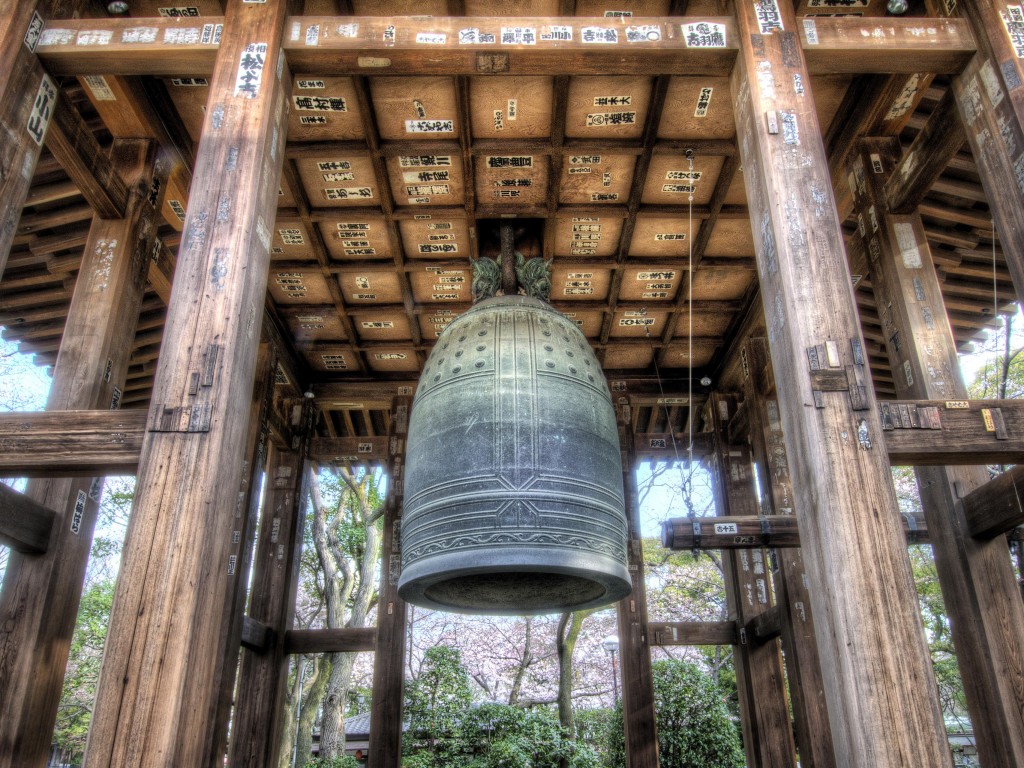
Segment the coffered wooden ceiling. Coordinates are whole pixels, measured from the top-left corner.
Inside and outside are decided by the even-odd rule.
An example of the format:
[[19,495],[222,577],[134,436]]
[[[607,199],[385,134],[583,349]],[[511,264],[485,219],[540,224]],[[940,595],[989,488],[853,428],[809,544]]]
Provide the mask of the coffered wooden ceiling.
[[[654,379],[657,372],[666,391],[685,391],[689,372],[716,380],[741,329],[759,323],[754,248],[736,142],[728,75],[730,60],[708,65],[707,73],[665,74],[656,59],[638,61],[584,74],[503,74],[501,57],[487,60],[495,73],[469,75],[433,61],[428,43],[394,76],[367,65],[359,74],[338,75],[336,62],[317,69],[317,53],[292,57],[294,80],[286,157],[273,236],[267,307],[294,353],[299,384],[414,382],[439,332],[471,303],[471,256],[497,254],[499,226],[512,223],[520,252],[552,259],[554,305],[578,323],[610,376]],[[503,24],[499,17],[595,17],[572,22],[580,36],[608,28],[658,41],[688,22],[669,16],[726,17],[729,3],[644,0],[391,0],[387,2],[310,0],[300,12],[320,22],[290,26],[292,42],[310,34],[345,36],[348,25],[375,23],[397,35],[517,35],[520,43],[538,30]],[[0,318],[6,336],[46,366],[54,362],[92,210],[60,164],[44,151],[0,290]],[[973,162],[965,147],[934,186],[922,208],[957,341],[964,346],[993,320],[993,278],[1001,307],[1014,297]],[[882,74],[834,73],[827,60],[813,60],[811,89],[829,150],[839,167],[857,134],[869,129],[864,110],[877,110]],[[139,77],[143,92],[186,158],[194,156],[204,116],[209,58],[183,53],[159,74]],[[76,77],[43,45],[39,54],[102,144],[110,140],[120,92],[99,61],[88,76]],[[897,65],[902,84],[872,128],[913,140],[946,89],[946,80]],[[167,287],[155,285],[143,308],[124,406],[146,405],[158,354]],[[880,324],[862,267],[854,267],[876,387],[881,395],[893,393]],[[193,27],[224,12],[219,2],[196,0],[189,5],[133,0],[128,16],[142,28],[144,16],[191,15]],[[884,1],[839,2],[799,1],[799,14],[885,16]],[[162,237],[171,262],[188,204],[181,184],[168,193]],[[341,434],[379,434],[385,426],[367,410],[358,418],[336,415],[331,429]],[[654,412],[641,416],[653,432],[666,426]],[[581,54],[564,71],[586,71]]]

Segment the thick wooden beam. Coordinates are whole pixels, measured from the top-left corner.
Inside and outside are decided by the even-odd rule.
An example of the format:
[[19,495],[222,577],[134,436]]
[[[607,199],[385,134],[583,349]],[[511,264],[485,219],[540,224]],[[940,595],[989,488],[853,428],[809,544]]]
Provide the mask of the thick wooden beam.
[[303,404],[302,418],[297,430],[300,439],[296,450],[281,449],[272,444],[268,461],[267,484],[254,565],[248,618],[268,628],[271,636],[266,649],[260,652],[243,652],[239,674],[239,692],[233,721],[228,764],[240,768],[262,768],[268,765],[276,765],[280,748],[282,711],[286,701],[288,671],[287,636],[294,613],[302,544],[302,534],[309,473],[305,465],[305,452],[314,415],[312,404],[307,400]]
[[266,292],[271,229],[275,214],[291,78],[280,50],[285,14],[284,0],[250,3],[228,2],[222,41],[217,53],[172,294],[153,391],[150,424],[144,440],[129,531],[123,555],[85,760],[89,768],[117,768],[204,764],[215,751],[216,723],[212,716],[223,680],[222,662],[230,634],[222,619],[234,598],[231,576],[232,519],[224,511],[236,509],[241,482],[261,316]]
[[[847,765],[880,767],[949,765],[948,747],[907,553],[896,516],[864,512],[897,508],[887,458],[881,446],[860,443],[856,426],[863,423],[871,436],[883,433],[867,380],[866,360],[817,118],[810,77],[798,39],[800,27],[789,3],[735,4],[741,49],[732,81],[739,145],[750,209],[773,368],[784,383],[777,392],[807,574],[814,589],[810,594],[836,756]],[[845,392],[822,392],[816,401],[808,368],[813,361],[850,370],[857,401]]]
[[262,496],[267,445],[269,436],[268,414],[273,406],[276,371],[276,355],[272,344],[263,341],[259,347],[255,370],[255,383],[251,397],[243,467],[232,524],[231,546],[228,552],[229,593],[235,593],[225,603],[222,621],[227,638],[224,644],[220,668],[213,673],[221,682],[216,708],[211,753],[205,764],[219,766],[225,763],[227,734],[235,698],[236,673],[238,669],[257,522]]
[[404,396],[393,399],[390,427],[389,494],[384,518],[376,641],[374,645],[374,667],[368,763],[381,768],[399,768],[401,762],[403,727],[403,696],[406,641],[407,603],[398,595],[397,586],[401,570],[400,528],[404,496],[405,445],[412,397]]
[[[793,714],[794,734],[802,765],[806,768],[834,768],[837,764],[825,695],[825,687],[815,635],[815,619],[811,605],[809,581],[801,548],[783,548],[775,551],[777,568],[773,571],[776,605],[781,615],[781,637]],[[740,350],[739,359],[745,396],[747,431],[753,456],[758,465],[765,508],[777,518],[795,520],[792,482],[777,400],[773,397],[774,381],[768,372],[769,354],[766,340],[760,337],[748,340]]]
[[640,534],[639,501],[635,471],[635,455],[632,449],[630,408],[618,400],[616,410],[623,463],[623,480],[628,537],[627,559],[632,585],[632,593],[616,604],[618,634],[620,652],[619,679],[621,689],[625,736],[626,768],[658,768],[658,745],[650,649],[651,635],[647,632],[648,617],[642,546]]
[[124,215],[128,200],[128,191],[120,175],[116,170],[75,107],[63,93],[58,93],[53,117],[44,142],[99,218],[120,218]]
[[743,628],[743,633],[741,637],[741,642],[756,643],[766,643],[781,636],[783,616],[778,605],[774,605],[768,609],[754,616]]
[[351,628],[296,630],[286,630],[285,635],[285,653],[290,655],[350,652],[374,652],[378,637],[377,627]]
[[1019,7],[994,0],[975,0],[953,4],[935,0],[926,0],[926,6],[933,15],[962,17],[969,22],[976,40],[977,52],[963,72],[952,79],[951,86],[959,109],[966,134],[990,208],[1018,297],[1024,296],[1024,89],[1024,63],[1020,57],[1024,50],[1019,42],[1024,20],[1018,19]]
[[726,621],[710,622],[695,621],[691,622],[649,622],[648,631],[651,646],[669,646],[734,645],[738,643],[737,627],[735,621]]
[[369,436],[362,438],[313,438],[309,453],[310,459],[324,465],[385,464],[388,459],[389,441],[387,436]]
[[[102,489],[102,477],[31,479],[25,494],[58,513],[46,555],[32,558],[12,553],[0,597],[0,688],[5,694],[0,701],[0,766],[7,768],[44,766],[50,754],[51,734],[62,690],[62,683]],[[146,264],[156,229],[157,209],[148,194],[155,164],[153,147],[146,141],[116,142],[111,159],[118,172],[124,175],[132,192],[124,220],[93,219],[77,280],[47,402],[50,413],[33,415],[36,424],[46,424],[45,431],[3,437],[3,457],[17,451],[22,440],[52,444],[49,452],[32,456],[34,461],[56,471],[63,459],[75,445],[61,434],[76,422],[75,413],[64,409],[116,409],[120,402],[144,290]],[[95,466],[102,467],[120,438],[110,431],[110,421],[122,415],[115,410],[106,410],[106,433],[92,432]],[[9,425],[25,418],[27,414],[13,414]]]
[[1021,500],[1024,495],[1024,466],[1016,466],[972,491],[967,496],[960,500],[971,535],[980,539],[989,539],[1009,532],[1018,526],[1024,525],[1024,505]]
[[56,513],[29,497],[11,488],[5,484],[0,483],[0,543],[16,552],[27,554],[42,554],[47,550]]
[[84,411],[46,411],[34,413],[0,413],[0,475],[8,477],[63,477],[126,474],[133,474],[137,468],[147,415],[143,410],[112,411],[105,409]]
[[889,210],[894,213],[912,213],[924,198],[966,141],[966,136],[952,90],[947,89],[943,97],[885,184],[885,194]]
[[[267,625],[246,615],[243,619],[241,639],[241,647],[259,654],[265,654],[270,650],[275,637],[274,631]],[[240,703],[245,700],[240,699]]]
[[57,89],[55,83],[44,71],[35,54],[45,18],[68,17],[79,10],[84,3],[73,0],[3,0],[0,4],[0,128],[5,139],[0,145],[0,245],[0,276],[4,270],[43,142],[56,105]]
[[[1024,665],[1024,613],[1005,541],[982,541],[972,538],[958,497],[984,484],[988,475],[982,467],[916,467],[915,472],[933,552],[981,761],[987,765],[1024,765],[1024,687],[1020,684]],[[967,392],[959,374],[956,346],[945,317],[941,288],[934,268],[920,215],[893,215],[885,211],[884,183],[901,155],[896,139],[864,140],[852,169],[856,184],[855,200],[859,216],[870,222],[862,234],[872,259],[872,286],[880,314],[897,393],[901,397],[965,398]],[[995,408],[990,417],[995,431],[1000,432]]]
[[[738,38],[735,22],[729,17],[632,17],[625,20],[582,20],[578,17],[346,17],[346,23],[339,26],[337,17],[290,16],[284,46],[290,66],[297,71],[315,71],[324,75],[400,74],[619,75],[726,75],[736,58]],[[61,19],[40,43],[38,54],[53,74],[92,75],[210,76],[217,47],[218,16],[198,19],[146,18],[146,38],[140,40],[138,18],[83,19]],[[913,18],[868,19],[848,17],[824,19],[809,17],[797,43],[806,49],[811,73],[955,73],[963,68],[976,48],[966,22],[952,18],[923,25]],[[715,36],[693,32],[699,24],[711,25]],[[507,36],[504,29],[522,30]],[[80,38],[94,43],[81,46]]]
[[[729,617],[740,629],[733,653],[745,753],[748,767],[755,768],[774,766],[796,766],[796,750],[789,714],[789,702],[780,647],[778,642],[749,642],[746,628],[771,608],[770,571],[767,554],[762,547],[723,552],[722,563]],[[727,437],[728,423],[736,413],[736,398],[714,393],[707,404],[707,420],[712,425],[716,441],[716,452],[710,464],[717,509],[727,517],[743,518],[757,513],[758,507],[750,448],[744,444],[729,444]]]
[[[883,401],[879,403],[885,445],[892,465],[982,465],[992,463],[1016,464],[1024,461],[1024,412],[1013,401],[949,400],[907,400]],[[901,361],[894,377],[907,379]],[[898,338],[902,348],[908,342],[902,333]],[[952,368],[944,380],[949,380],[959,368]],[[942,318],[941,310],[934,317]]]

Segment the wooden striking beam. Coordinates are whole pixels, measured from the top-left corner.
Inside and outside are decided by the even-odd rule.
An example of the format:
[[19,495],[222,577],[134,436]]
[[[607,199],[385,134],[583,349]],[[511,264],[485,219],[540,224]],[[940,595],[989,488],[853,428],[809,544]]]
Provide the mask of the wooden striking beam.
[[[916,466],[915,473],[945,606],[950,618],[951,631],[982,763],[989,765],[1024,765],[1024,688],[1009,669],[1020,669],[1024,654],[1024,612],[1005,542],[973,539],[957,497],[985,484],[988,475],[982,467]],[[945,318],[942,294],[920,216],[889,214],[884,207],[884,184],[901,154],[897,139],[871,139],[861,142],[860,153],[851,170],[856,182],[855,201],[858,215],[869,223],[862,235],[872,259],[872,284],[877,306],[884,308],[881,319],[896,392],[901,397],[965,398],[968,392],[960,377],[955,343]],[[998,407],[980,415],[991,425],[994,440],[1009,438]],[[942,412],[943,429],[951,421],[949,408]],[[963,450],[971,451],[970,440],[963,438]],[[860,426],[861,442],[871,434]],[[927,426],[934,426],[928,411]],[[883,427],[887,421],[883,403]],[[920,435],[929,430],[915,430]]]
[[710,622],[694,621],[692,622],[649,622],[648,631],[651,646],[670,646],[687,645],[691,646],[710,645],[738,645],[738,635],[735,621],[726,621]]
[[286,634],[292,623],[298,582],[304,514],[310,474],[305,466],[305,452],[314,415],[312,403],[305,399],[296,433],[301,437],[295,450],[283,449],[274,444],[270,448],[265,496],[254,563],[248,620],[257,621],[270,630],[270,639],[262,651],[243,653],[239,673],[239,690],[229,743],[230,751],[228,764],[240,768],[259,768],[276,764],[281,740],[282,712],[285,707],[289,661],[286,650]]
[[349,628],[302,630],[289,630],[285,632],[285,641],[284,652],[289,655],[349,652],[372,652],[376,649],[377,627]]
[[980,539],[989,539],[1009,532],[1018,526],[1024,525],[1024,505],[1021,500],[1024,495],[1024,466],[1016,466],[972,491],[960,501],[971,535]]
[[47,550],[56,512],[25,495],[0,482],[0,543],[16,552],[27,554],[42,554]]
[[83,196],[100,218],[120,218],[124,215],[128,200],[128,191],[119,173],[115,170],[106,153],[99,145],[93,133],[63,92],[58,92],[53,118],[46,136],[45,144],[81,192]]
[[[408,74],[480,75],[485,74],[534,75],[726,75],[736,59],[738,35],[734,20],[728,17],[635,17],[613,21],[604,19],[583,21],[578,17],[346,17],[343,25],[337,17],[298,16],[288,18],[284,47],[290,66],[297,71],[315,71],[323,75]],[[210,76],[217,49],[221,17],[204,17],[200,19],[147,18],[142,26],[137,18],[66,19],[50,22],[37,54],[53,74],[92,75]],[[974,52],[975,44],[966,22],[955,19],[932,21],[926,26],[911,18],[866,19],[851,17],[825,19],[815,16],[801,32],[811,73],[959,73]],[[711,34],[696,30],[700,24],[710,25]]]
[[147,415],[143,410],[116,411],[99,410],[95,411],[46,411],[35,413],[0,413],[0,475],[10,477],[58,477],[133,474],[137,467]]
[[[117,172],[124,175],[131,193],[124,219],[93,219],[75,288],[47,402],[47,413],[4,415],[9,430],[0,441],[3,458],[17,459],[20,447],[32,444],[39,453],[31,456],[33,475],[58,475],[52,480],[31,479],[25,494],[57,513],[47,554],[30,558],[12,553],[0,599],[0,689],[0,767],[9,768],[44,765],[50,753],[50,738],[62,691],[62,683],[102,489],[102,477],[67,477],[66,463],[92,462],[94,475],[102,475],[115,465],[127,439],[109,428],[120,419],[119,408],[144,291],[146,264],[157,226],[159,198],[151,199],[148,193],[155,170],[155,151],[148,141],[116,141],[110,158]],[[65,435],[74,426],[82,426],[87,437],[80,455],[76,443]],[[95,411],[70,411],[75,408],[104,409],[103,430],[96,430]],[[18,426],[30,421],[42,427],[20,434]],[[138,443],[130,447],[137,458]]]
[[[766,547],[783,549],[800,547],[800,539],[796,517],[791,515],[767,515],[769,516],[672,518],[662,522],[662,544],[666,549],[679,550],[748,549]],[[909,544],[929,543],[927,529],[917,527],[911,528],[905,520],[904,526]],[[1024,514],[1018,506],[1016,516],[1008,515],[1007,520],[1024,518]],[[1009,500],[1007,493],[1003,492],[996,497],[1002,504]],[[992,499],[983,502],[979,499],[979,506],[996,501]],[[1010,525],[999,532],[1005,533],[1014,526]]]
[[266,296],[270,244],[283,152],[291,77],[280,52],[285,12],[285,0],[260,3],[228,2],[222,39],[211,79],[208,103],[152,398],[154,419],[144,438],[133,506],[95,704],[85,765],[89,768],[145,768],[168,765],[205,765],[217,751],[215,709],[223,679],[223,659],[231,634],[223,619],[234,598],[231,575],[232,521],[242,477],[261,317]]
[[[803,555],[809,581],[829,717],[838,760],[886,768],[906,765],[910,755],[918,765],[939,766],[949,763],[948,746],[904,543],[896,515],[867,514],[863,511],[896,509],[889,464],[882,445],[863,446],[854,427],[864,420],[871,435],[883,434],[872,395],[866,384],[866,359],[830,183],[808,68],[796,39],[801,27],[789,2],[772,3],[772,13],[760,16],[754,3],[735,3],[741,49],[732,80],[738,139],[748,197],[773,368],[784,385],[777,388],[779,410],[793,485],[793,508],[801,521]],[[821,366],[850,368],[856,401],[848,393],[824,392],[816,399],[808,369],[816,358]]]

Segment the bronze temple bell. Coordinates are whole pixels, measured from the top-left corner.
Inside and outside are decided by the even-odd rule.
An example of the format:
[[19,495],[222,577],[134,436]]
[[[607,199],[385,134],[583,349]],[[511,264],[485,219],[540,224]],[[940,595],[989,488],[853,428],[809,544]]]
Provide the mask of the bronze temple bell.
[[404,512],[401,533],[402,571],[398,587],[401,597],[414,604],[443,610],[497,614],[534,614],[587,608],[615,602],[630,593],[620,451],[614,411],[603,371],[577,325],[535,295],[546,296],[550,288],[546,263],[536,258],[525,264],[519,255],[518,278],[532,295],[493,296],[498,281],[487,287],[486,272],[499,269],[495,261],[481,258],[474,281],[474,293],[485,298],[445,328],[429,357],[415,397],[408,433]]

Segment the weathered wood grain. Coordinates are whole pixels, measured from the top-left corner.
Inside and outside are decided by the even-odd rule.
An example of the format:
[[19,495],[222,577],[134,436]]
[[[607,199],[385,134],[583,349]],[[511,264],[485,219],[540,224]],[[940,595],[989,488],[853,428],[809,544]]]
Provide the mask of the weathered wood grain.
[[[796,767],[796,750],[789,714],[789,703],[779,642],[771,641],[754,643],[748,640],[746,628],[772,607],[768,556],[762,547],[723,551],[722,563],[729,617],[741,629],[733,649],[744,746],[748,765],[753,767],[778,766]],[[730,444],[727,437],[728,423],[736,412],[736,397],[713,393],[707,404],[707,422],[712,426],[716,447],[711,469],[716,507],[725,517],[746,517],[759,511],[750,448],[745,444]]]
[[[28,557],[12,552],[0,598],[0,689],[5,692],[0,708],[0,767],[44,766],[50,754],[50,737],[62,690],[62,682],[101,493],[102,478],[30,480],[25,494],[57,513],[46,556]],[[131,192],[124,220],[94,219],[76,285],[47,403],[52,413],[32,415],[31,421],[49,426],[27,433],[50,444],[49,452],[32,458],[54,473],[75,442],[61,439],[61,431],[79,422],[88,429],[90,411],[80,414],[67,408],[116,409],[121,399],[133,337],[144,292],[146,264],[156,229],[157,202],[149,199],[155,152],[148,141],[116,141],[110,160],[116,171],[123,175]],[[110,419],[103,420],[107,431],[90,433],[95,467],[102,467],[121,446],[119,434],[110,432]],[[11,413],[6,424],[15,426],[15,434],[3,437],[3,457],[17,451],[22,438],[17,425],[29,415]],[[106,414],[116,419],[120,414],[108,410]]]
[[229,570],[233,520],[242,474],[257,346],[266,291],[271,228],[276,204],[291,78],[280,52],[286,3],[274,0],[262,4],[228,2],[223,35],[211,81],[209,99],[154,388],[151,422],[144,441],[131,522],[123,556],[85,762],[91,768],[204,765],[214,751],[216,702],[223,679],[219,672],[229,634],[222,618],[234,598]]
[[280,748],[282,712],[286,699],[288,668],[288,636],[294,612],[309,473],[304,461],[313,412],[312,402],[305,401],[302,422],[296,431],[301,437],[297,450],[283,450],[271,445],[268,463],[268,479],[254,564],[249,617],[268,627],[272,636],[269,646],[263,653],[243,652],[239,674],[240,685],[230,741],[229,764],[241,768],[262,768],[267,765],[276,765]]
[[668,646],[685,645],[690,646],[713,645],[735,645],[738,641],[737,627],[735,621],[695,621],[691,622],[650,622],[647,627],[651,646]]
[[300,630],[287,630],[285,634],[285,653],[290,655],[348,652],[375,652],[378,639],[377,627],[349,628]]
[[808,349],[827,348],[826,367],[850,367],[856,385],[864,370],[863,347],[810,80],[799,41],[800,27],[789,3],[777,3],[777,19],[758,19],[755,4],[739,3],[736,7],[741,49],[732,81],[738,138],[750,208],[772,363],[780,382],[777,394],[808,575],[823,679],[838,764],[862,766],[948,766],[950,758],[903,536],[900,531],[887,458],[880,445],[860,443],[857,426],[863,421],[870,437],[882,432],[871,390],[858,390],[858,411],[847,392],[822,392],[817,403],[812,390]]
[[42,554],[47,550],[56,512],[4,484],[0,484],[0,543],[16,552],[27,554]]
[[1024,467],[1016,466],[979,487],[960,500],[971,536],[982,539],[992,538],[1007,533],[1017,526],[1024,525],[1024,505],[1021,500],[1024,495]]
[[[1024,611],[1004,541],[983,541],[973,538],[958,497],[984,485],[988,476],[984,467],[940,467],[914,468],[952,634],[981,761],[991,765],[1016,765],[1024,763]],[[864,229],[864,238],[872,258],[872,285],[878,306],[886,308],[882,318],[897,394],[902,397],[931,397],[964,398],[968,394],[960,376],[955,344],[947,323],[933,320],[944,316],[942,293],[919,215],[888,214],[885,210],[884,185],[901,154],[896,139],[874,139],[861,142],[860,155],[852,167],[857,186],[855,198],[859,215],[874,222]],[[997,438],[1000,433],[999,423],[993,418]]]

